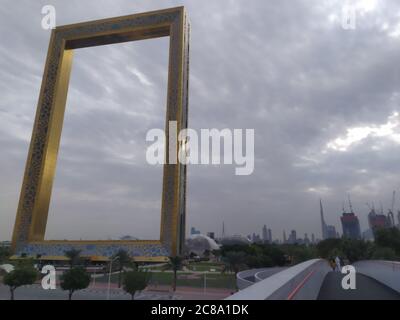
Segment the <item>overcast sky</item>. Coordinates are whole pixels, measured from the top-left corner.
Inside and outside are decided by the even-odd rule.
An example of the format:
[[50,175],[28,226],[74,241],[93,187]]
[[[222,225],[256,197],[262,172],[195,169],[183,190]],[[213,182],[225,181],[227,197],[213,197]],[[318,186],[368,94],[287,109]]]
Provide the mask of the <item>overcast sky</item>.
[[[319,198],[323,199],[326,221],[342,231],[339,219],[343,203],[349,193],[363,230],[367,228],[367,202],[383,203],[385,213],[390,206],[392,191],[399,190],[400,157],[400,69],[400,4],[396,1],[350,0],[356,8],[356,30],[342,29],[341,18],[343,1],[263,1],[148,1],[12,1],[0,0],[0,240],[10,240],[13,226],[47,50],[50,32],[41,28],[41,6],[49,4],[55,5],[58,25],[111,17],[182,5],[186,6],[191,21],[190,86],[189,124],[191,128],[245,128],[255,129],[255,170],[251,176],[235,176],[234,166],[191,165],[188,170],[187,228],[194,226],[204,232],[213,231],[220,235],[223,220],[227,234],[260,232],[265,223],[271,230],[274,238],[281,238],[283,230],[297,229],[298,235],[315,233],[320,238]],[[46,235],[47,239],[99,239],[116,238],[126,234],[145,239],[159,238],[162,168],[148,165],[145,160],[147,130],[163,126],[165,109],[168,48],[168,38],[76,50],[57,170]]]

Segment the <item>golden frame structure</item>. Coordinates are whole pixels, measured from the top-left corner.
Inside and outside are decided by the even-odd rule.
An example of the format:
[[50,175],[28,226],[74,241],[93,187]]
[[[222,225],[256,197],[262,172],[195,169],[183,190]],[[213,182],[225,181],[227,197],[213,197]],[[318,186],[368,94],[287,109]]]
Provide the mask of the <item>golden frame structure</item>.
[[[52,30],[33,130],[13,233],[12,248],[15,255],[22,255],[48,257],[62,257],[65,251],[74,248],[82,250],[82,255],[101,257],[108,257],[121,248],[126,249],[136,260],[153,261],[165,260],[167,256],[180,255],[183,249],[185,234],[186,192],[186,166],[182,164],[165,164],[163,170],[160,240],[132,241],[72,241],[44,240],[51,195],[57,160],[74,49],[169,36],[169,56],[166,123],[165,127],[166,137],[166,159],[170,159],[169,154],[169,121],[177,121],[177,131],[187,128],[188,120],[189,28],[189,24],[184,7],[168,9],[56,27]],[[178,155],[178,144],[175,151]]]

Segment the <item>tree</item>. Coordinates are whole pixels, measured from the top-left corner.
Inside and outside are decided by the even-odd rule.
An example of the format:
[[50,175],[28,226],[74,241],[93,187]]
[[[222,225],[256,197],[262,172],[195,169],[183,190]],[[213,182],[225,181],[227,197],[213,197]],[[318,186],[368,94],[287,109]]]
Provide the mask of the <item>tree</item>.
[[330,239],[326,239],[319,242],[316,247],[319,257],[326,259],[330,259],[331,258],[331,254],[334,249],[340,249],[341,247],[342,239],[334,238],[328,238]]
[[119,273],[118,280],[118,288],[122,287],[121,286],[122,276],[122,272],[125,266],[129,265],[131,263],[131,259],[129,255],[125,250],[121,249],[114,255],[113,259],[118,258],[117,260]]
[[368,259],[370,255],[370,250],[371,244],[363,240],[354,239],[346,238],[340,239],[327,239],[322,241],[317,244],[317,251],[320,257],[327,259],[331,259],[337,256],[348,259],[350,263],[352,263],[359,260]]
[[123,282],[123,290],[131,295],[131,299],[134,300],[134,296],[137,291],[141,291],[145,289],[149,281],[149,276],[147,272],[139,271],[128,271],[124,273]]
[[70,266],[71,270],[76,264],[78,264],[80,260],[80,256],[81,250],[71,249],[67,251],[65,251],[65,255],[68,259],[69,257]]
[[227,252],[226,252],[222,259],[224,263],[225,266],[224,271],[230,271],[234,273],[235,274],[235,278],[236,280],[237,273],[245,268],[246,268],[246,264],[245,264],[247,256],[244,252],[240,251],[236,252],[237,251],[229,251]]
[[14,293],[17,288],[24,285],[30,285],[34,283],[37,278],[37,271],[31,266],[20,266],[15,269],[9,273],[6,274],[3,279],[3,283],[8,286],[9,286],[10,292],[10,299],[14,301]]
[[400,255],[400,230],[396,228],[390,228],[386,229],[382,229],[376,230],[375,235],[375,243],[377,246],[390,248],[394,250],[399,257]]
[[71,300],[72,296],[75,291],[84,289],[88,287],[90,282],[90,276],[83,267],[73,267],[62,274],[60,278],[61,282],[61,288],[64,290],[68,290],[69,294],[68,295],[69,300]]
[[346,257],[349,261],[351,263],[361,260],[368,259],[368,249],[369,245],[366,241],[354,239],[344,238],[342,240],[341,246],[340,248],[343,253],[344,257]]
[[169,261],[167,264],[165,268],[168,269],[172,270],[174,275],[173,280],[173,291],[176,291],[177,279],[177,271],[181,269],[182,269],[183,265],[184,265],[183,260],[183,258],[179,256],[171,256],[173,257],[169,257]]
[[372,259],[383,260],[395,261],[398,257],[396,256],[396,252],[392,248],[375,246],[372,253]]
[[[271,266],[282,266],[286,264],[285,252],[282,247],[275,244],[263,244],[265,245],[261,245],[263,254],[264,255],[271,260]],[[269,265],[264,265],[264,267],[268,266]]]
[[213,251],[212,249],[212,253],[218,263],[220,261],[221,253],[222,252],[218,249],[214,249]]

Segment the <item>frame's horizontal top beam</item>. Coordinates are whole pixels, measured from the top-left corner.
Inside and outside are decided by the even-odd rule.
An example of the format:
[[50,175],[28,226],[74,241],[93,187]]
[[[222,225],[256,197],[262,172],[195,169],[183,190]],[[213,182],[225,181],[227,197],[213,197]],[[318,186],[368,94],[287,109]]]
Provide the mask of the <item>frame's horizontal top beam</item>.
[[184,6],[179,6],[177,7],[169,8],[160,10],[156,10],[142,13],[138,13],[111,18],[107,18],[95,20],[70,24],[65,25],[57,26],[57,30],[63,31],[71,29],[76,29],[76,28],[89,26],[95,24],[110,23],[114,23],[129,19],[144,18],[142,17],[160,15],[171,13],[175,13],[175,12],[184,14],[185,10]]
[[150,28],[140,29],[130,31],[118,32],[114,33],[95,36],[89,35],[87,37],[83,37],[75,39],[67,40],[65,50],[73,49],[112,44],[132,41],[139,40],[162,37],[170,35],[170,29],[169,25],[161,25],[159,26],[155,26]]

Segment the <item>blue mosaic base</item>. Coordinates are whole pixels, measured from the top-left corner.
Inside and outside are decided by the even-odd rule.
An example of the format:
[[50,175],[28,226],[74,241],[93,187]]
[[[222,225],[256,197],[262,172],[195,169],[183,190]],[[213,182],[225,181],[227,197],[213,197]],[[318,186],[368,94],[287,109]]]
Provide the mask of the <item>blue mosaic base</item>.
[[170,256],[170,252],[164,246],[157,244],[109,244],[105,245],[97,244],[72,244],[28,244],[21,247],[16,254],[18,256],[25,254],[28,256],[35,256],[39,255],[44,256],[65,256],[65,252],[72,249],[81,250],[81,255],[86,256],[103,256],[110,257],[117,253],[121,249],[125,250],[131,257],[140,256],[152,257],[163,256]]

